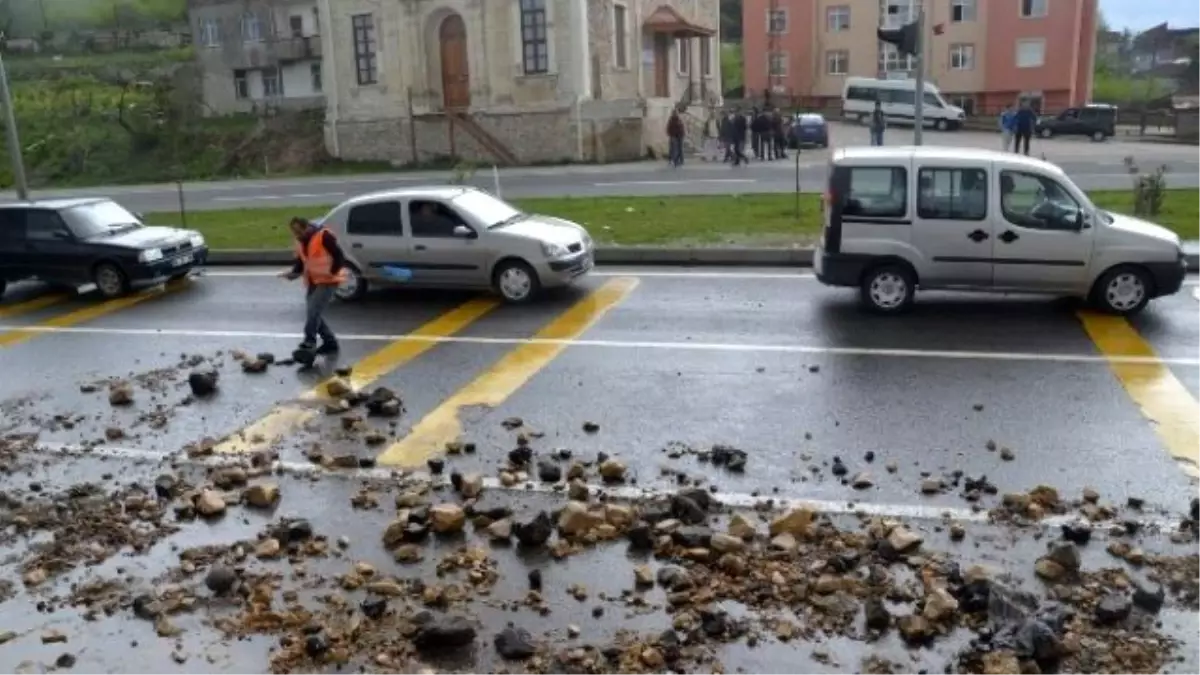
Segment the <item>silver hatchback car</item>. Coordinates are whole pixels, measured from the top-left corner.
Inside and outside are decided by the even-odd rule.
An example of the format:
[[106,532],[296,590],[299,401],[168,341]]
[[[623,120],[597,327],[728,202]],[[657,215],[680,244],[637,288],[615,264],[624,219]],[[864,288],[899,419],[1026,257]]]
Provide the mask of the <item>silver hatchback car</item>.
[[492,288],[509,303],[524,303],[536,297],[541,289],[567,285],[586,274],[594,266],[594,244],[581,225],[555,217],[526,213],[487,192],[472,187],[438,186],[395,189],[356,196],[335,207],[322,221],[340,240],[349,262],[349,276],[336,295],[342,300],[350,301],[362,298],[372,286]]

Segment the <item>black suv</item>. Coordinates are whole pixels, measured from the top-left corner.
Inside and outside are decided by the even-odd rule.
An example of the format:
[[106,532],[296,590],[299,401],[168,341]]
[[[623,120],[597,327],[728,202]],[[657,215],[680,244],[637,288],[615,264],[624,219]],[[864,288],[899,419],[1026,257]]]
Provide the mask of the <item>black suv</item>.
[[35,278],[57,285],[80,287],[93,284],[105,298],[119,296],[133,289],[156,285],[165,281],[184,277],[206,261],[208,250],[204,238],[197,232],[168,227],[143,225],[139,217],[110,199],[92,198],[88,199],[64,199],[0,204],[0,296],[9,282]]
[[1090,137],[1094,141],[1102,141],[1114,135],[1118,109],[1114,106],[1105,104],[1088,104],[1084,106],[1068,108],[1057,116],[1045,116],[1039,119],[1036,125],[1035,132],[1044,139],[1057,135],[1081,135]]

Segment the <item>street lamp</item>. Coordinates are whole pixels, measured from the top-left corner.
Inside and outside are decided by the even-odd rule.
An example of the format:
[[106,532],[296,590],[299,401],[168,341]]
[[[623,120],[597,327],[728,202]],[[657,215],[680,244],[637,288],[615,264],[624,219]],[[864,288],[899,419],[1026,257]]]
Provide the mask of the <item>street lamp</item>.
[[0,104],[4,109],[7,143],[9,150],[12,167],[15,188],[19,199],[23,201],[28,199],[28,189],[24,169],[21,149],[15,117],[7,76],[4,66],[2,56],[0,56]]

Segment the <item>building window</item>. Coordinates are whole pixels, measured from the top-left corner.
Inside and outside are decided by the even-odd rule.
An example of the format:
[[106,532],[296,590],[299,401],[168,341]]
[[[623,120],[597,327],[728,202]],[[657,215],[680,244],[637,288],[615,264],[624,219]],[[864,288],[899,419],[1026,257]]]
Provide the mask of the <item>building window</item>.
[[902,72],[912,71],[915,67],[915,58],[911,55],[901,54],[894,44],[885,43],[881,55],[882,69],[885,73]]
[[367,14],[352,15],[353,43],[357,81],[359,85],[370,85],[377,83],[377,67],[375,31],[372,14]]
[[303,37],[303,18],[299,15],[291,15],[289,18],[289,25],[291,36],[294,38],[298,38]]
[[250,98],[249,88],[246,70],[238,69],[233,71],[234,86],[236,99],[241,100]]
[[678,60],[678,72],[682,75],[686,75],[690,73],[691,59],[691,43],[689,38],[678,38],[676,41],[676,48]]
[[700,49],[699,51],[700,55],[701,75],[704,77],[712,77],[712,63],[711,38],[707,37],[703,37],[699,39]]
[[847,5],[839,5],[827,7],[827,31],[832,32],[842,32],[850,29],[850,7]]
[[546,0],[520,0],[521,32],[523,51],[522,59],[523,71],[526,75],[548,73],[549,67],[546,10]]
[[770,34],[783,34],[787,32],[787,10],[783,9],[769,9],[767,12],[767,32]]
[[314,62],[310,64],[310,73],[312,89],[315,93],[319,93],[323,91],[323,87],[322,66],[321,62]]
[[826,53],[827,74],[832,75],[846,75],[849,71],[849,59],[850,55],[848,50],[833,50]]
[[950,70],[974,70],[974,63],[975,49],[973,44],[952,44],[950,48]]
[[221,45],[220,25],[218,20],[214,18],[206,18],[201,20],[200,25],[200,36],[201,44],[206,47],[217,47]]
[[1019,0],[1020,4],[1020,16],[1023,18],[1036,18],[1045,17],[1048,11],[1047,4],[1047,0]]
[[258,16],[252,13],[245,13],[241,23],[242,35],[244,42],[257,42],[262,40],[261,25]]
[[771,52],[768,58],[768,75],[774,77],[779,77],[786,76],[787,72],[787,52]]
[[1019,68],[1033,68],[1040,67],[1044,65],[1046,43],[1044,39],[1028,39],[1016,41],[1016,66]]
[[951,21],[955,23],[975,21],[977,17],[977,0],[951,0]]
[[628,58],[627,15],[628,11],[626,6],[619,4],[614,4],[613,9],[614,63],[616,68],[625,69],[629,67]]
[[276,67],[262,69],[263,94],[265,98],[279,97],[283,95],[283,91],[282,82],[279,69]]

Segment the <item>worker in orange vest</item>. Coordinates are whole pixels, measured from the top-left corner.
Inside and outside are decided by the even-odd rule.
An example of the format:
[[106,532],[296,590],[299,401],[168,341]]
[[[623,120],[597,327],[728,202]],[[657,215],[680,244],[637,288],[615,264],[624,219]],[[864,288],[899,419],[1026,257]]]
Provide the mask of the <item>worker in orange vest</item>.
[[[303,277],[306,285],[306,317],[303,342],[299,345],[300,350],[317,354],[336,354],[339,350],[338,340],[323,318],[323,313],[333,299],[337,289],[346,279],[345,256],[334,235],[322,226],[296,216],[291,220],[289,227],[296,240],[296,258],[292,268],[282,275],[290,281]],[[322,343],[317,347],[318,335]]]

